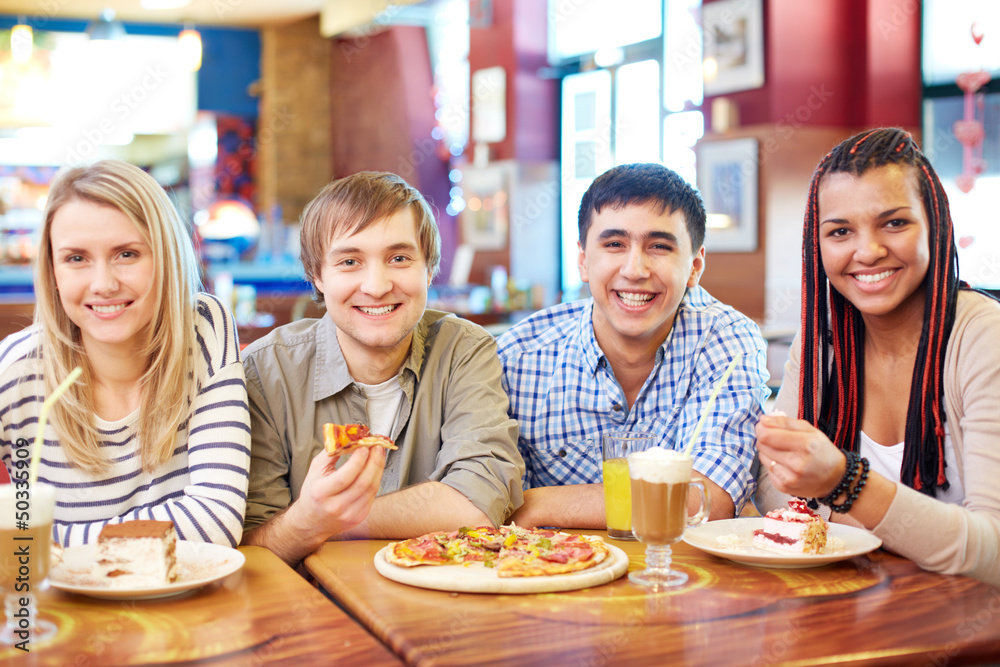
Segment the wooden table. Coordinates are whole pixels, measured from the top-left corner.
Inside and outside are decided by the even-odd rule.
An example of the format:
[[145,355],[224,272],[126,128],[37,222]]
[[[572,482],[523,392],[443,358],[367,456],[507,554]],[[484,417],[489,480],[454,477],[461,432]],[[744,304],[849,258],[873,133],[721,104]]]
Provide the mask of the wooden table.
[[241,547],[247,561],[241,571],[194,592],[176,597],[142,601],[102,600],[50,590],[38,597],[41,617],[57,622],[61,629],[53,641],[32,645],[30,654],[0,646],[0,664],[94,666],[187,663],[214,665],[315,664],[400,665],[398,658],[273,553],[261,547]]
[[[674,565],[690,574],[690,581],[676,591],[653,593],[629,583],[624,577],[602,587],[570,592],[527,595],[460,594],[421,589],[393,582],[378,574],[371,562],[384,541],[328,543],[306,560],[306,566],[326,590],[409,665],[462,665],[482,663],[529,665],[655,664],[740,666],[826,664],[951,666],[1000,662],[1000,590],[971,579],[925,572],[909,561],[880,551],[820,568],[793,570],[763,569],[737,564],[699,551],[683,543],[675,546]],[[628,553],[631,570],[643,568],[643,548],[639,543],[608,540]]]

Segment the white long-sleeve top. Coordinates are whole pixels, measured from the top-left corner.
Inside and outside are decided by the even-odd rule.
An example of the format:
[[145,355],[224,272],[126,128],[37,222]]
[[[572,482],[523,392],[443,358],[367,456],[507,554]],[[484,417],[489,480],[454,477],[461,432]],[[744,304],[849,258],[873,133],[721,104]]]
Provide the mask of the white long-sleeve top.
[[[51,423],[46,424],[38,480],[56,487],[53,538],[66,547],[93,542],[105,524],[137,519],[172,520],[181,539],[236,546],[241,538],[246,501],[250,455],[249,413],[243,368],[233,318],[215,297],[199,293],[196,306],[195,382],[199,385],[189,418],[179,427],[173,456],[150,473],[142,470],[138,438],[139,410],[116,422],[95,420],[111,463],[102,473],[94,476],[69,463]],[[44,394],[43,372],[38,356],[39,331],[36,324],[0,341],[0,457],[13,478],[28,459],[17,449],[33,445]]]

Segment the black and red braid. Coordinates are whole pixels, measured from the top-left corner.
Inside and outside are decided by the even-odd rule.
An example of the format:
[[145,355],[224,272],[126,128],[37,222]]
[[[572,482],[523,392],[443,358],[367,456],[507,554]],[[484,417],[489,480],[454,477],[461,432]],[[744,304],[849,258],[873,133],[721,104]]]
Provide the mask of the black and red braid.
[[842,450],[857,452],[859,448],[860,426],[864,403],[864,322],[856,308],[829,284],[820,258],[818,192],[821,180],[826,174],[842,172],[860,176],[870,169],[892,164],[911,166],[918,181],[930,229],[930,260],[924,286],[926,293],[925,315],[912,377],[906,422],[901,482],[932,496],[949,486],[945,470],[943,390],[944,356],[954,319],[960,284],[953,230],[947,196],[934,169],[907,132],[890,127],[864,132],[845,141],[824,157],[815,171],[810,187],[803,234],[803,261],[801,339],[802,343],[799,417],[816,425]]

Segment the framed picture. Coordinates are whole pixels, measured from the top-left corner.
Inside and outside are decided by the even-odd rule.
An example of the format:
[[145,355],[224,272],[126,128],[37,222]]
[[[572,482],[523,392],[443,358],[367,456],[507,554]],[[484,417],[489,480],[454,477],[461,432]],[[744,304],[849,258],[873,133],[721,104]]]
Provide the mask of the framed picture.
[[758,88],[764,85],[763,0],[720,0],[702,4],[702,20],[704,51],[704,95],[709,96]]
[[752,137],[731,140],[703,142],[699,145],[697,153],[697,180],[705,205],[708,216],[705,245],[708,252],[754,252],[758,247],[758,141]]
[[500,165],[495,164],[484,167],[471,166],[464,169],[462,183],[467,205],[460,214],[461,242],[470,246],[476,250],[500,250],[508,246],[510,177],[507,171]]
[[474,71],[471,76],[472,100],[472,140],[477,143],[493,143],[503,141],[506,136],[506,72],[502,65]]

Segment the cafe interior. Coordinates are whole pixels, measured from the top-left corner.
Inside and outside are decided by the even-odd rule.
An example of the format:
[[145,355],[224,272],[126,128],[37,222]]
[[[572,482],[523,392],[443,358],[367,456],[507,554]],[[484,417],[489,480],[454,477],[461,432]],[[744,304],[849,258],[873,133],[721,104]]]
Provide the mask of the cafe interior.
[[[796,257],[808,180],[817,161],[838,141],[866,126],[900,126],[916,134],[947,185],[954,213],[963,279],[987,290],[1000,285],[992,252],[997,240],[987,223],[999,138],[992,132],[996,81],[973,90],[960,87],[962,73],[997,67],[997,52],[988,33],[995,11],[989,2],[899,4],[891,1],[787,3],[746,0],[734,15],[725,3],[644,0],[615,18],[602,2],[474,2],[443,0],[389,4],[376,0],[271,3],[157,1],[52,3],[52,11],[29,2],[4,2],[0,9],[0,59],[0,291],[4,335],[31,321],[33,238],[52,176],[59,166],[117,156],[139,165],[157,177],[197,232],[207,285],[235,306],[244,343],[302,314],[315,314],[297,259],[297,223],[303,207],[327,181],[366,169],[398,172],[424,193],[436,212],[444,246],[431,304],[499,330],[533,310],[585,294],[576,265],[576,209],[592,178],[616,164],[663,162],[701,190],[710,215],[704,288],[752,318],[779,343],[798,322],[800,272]],[[959,120],[986,128],[967,142],[953,129]],[[771,372],[780,385],[780,363]]]
[[[49,185],[60,167],[113,156],[143,167],[165,188],[195,236],[206,288],[232,307],[243,346],[296,319],[323,316],[299,261],[299,218],[306,204],[327,182],[364,170],[397,172],[424,194],[437,216],[444,252],[428,306],[467,317],[497,335],[540,308],[587,296],[577,268],[577,208],[592,179],[615,165],[640,162],[664,163],[700,190],[709,215],[703,288],[756,321],[769,344],[770,387],[776,392],[800,316],[802,223],[812,170],[834,145],[867,127],[896,126],[911,131],[941,177],[951,205],[962,280],[987,291],[1000,291],[998,204],[1000,196],[1000,4],[990,0],[318,0],[1,0],[0,5],[0,339],[31,323],[34,310],[31,264]],[[40,601],[65,631],[36,650],[37,663],[0,648],[11,664],[376,664],[900,664],[1000,664],[999,592],[970,578],[932,574],[882,551],[817,567],[728,562],[680,543],[674,550],[695,584],[657,594],[597,580],[576,591],[425,589],[390,581],[370,567],[384,541],[328,542],[296,572],[259,548],[244,548],[240,571],[172,597],[144,599],[46,593]],[[641,565],[642,545],[627,544],[625,559]]]

